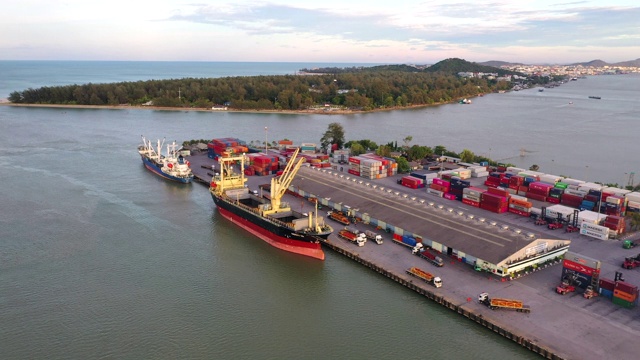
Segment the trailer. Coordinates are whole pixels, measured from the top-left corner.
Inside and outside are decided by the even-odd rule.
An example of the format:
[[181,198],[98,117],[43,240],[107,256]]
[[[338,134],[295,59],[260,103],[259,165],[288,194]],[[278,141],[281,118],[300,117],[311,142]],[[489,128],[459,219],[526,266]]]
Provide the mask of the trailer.
[[367,230],[364,232],[367,239],[374,241],[379,245],[383,243],[383,241],[382,236],[372,231],[368,230]]
[[418,278],[432,285],[437,288],[443,287],[442,286],[442,280],[438,277],[434,276],[434,275],[416,267],[412,267],[409,269],[405,271],[410,275]]
[[515,310],[519,312],[523,312],[527,313],[531,312],[529,306],[524,305],[522,301],[518,300],[499,298],[490,298],[488,293],[484,292],[478,296],[478,302],[485,305],[493,310],[498,309],[502,309]]
[[430,262],[434,265],[440,267],[444,266],[444,262],[443,259],[438,256],[437,256],[432,253],[427,249],[422,249],[416,253],[415,254],[426,260]]
[[340,212],[334,211],[330,211],[328,214],[329,218],[344,225],[349,225],[350,223],[349,219],[343,214]]
[[356,234],[347,230],[343,229],[338,232],[338,236],[341,238],[351,242],[358,245],[360,247],[364,246],[366,242],[366,237],[362,234]]

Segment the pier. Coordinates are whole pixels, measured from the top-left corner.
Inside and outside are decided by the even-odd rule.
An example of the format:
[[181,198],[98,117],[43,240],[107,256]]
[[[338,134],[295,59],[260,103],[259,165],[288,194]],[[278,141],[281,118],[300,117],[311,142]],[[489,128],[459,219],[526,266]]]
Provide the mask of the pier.
[[[637,340],[640,335],[640,313],[638,309],[624,309],[601,297],[588,300],[576,293],[564,296],[556,294],[553,290],[561,278],[561,264],[551,264],[522,278],[509,281],[483,271],[474,271],[473,267],[445,254],[439,254],[445,261],[444,267],[437,267],[413,254],[409,248],[395,244],[391,239],[391,234],[364,223],[359,223],[354,226],[360,231],[373,230],[383,236],[384,242],[379,245],[369,240],[363,248],[339,238],[334,234],[322,242],[325,249],[341,255],[382,275],[430,300],[425,306],[432,302],[440,305],[494,332],[547,359],[596,359],[612,357],[621,358],[634,358],[637,354]],[[477,295],[485,291],[494,296],[519,299],[531,307],[531,313],[526,314],[507,310],[492,310],[477,301]],[[616,245],[616,250],[624,255],[624,250],[617,244],[610,242],[572,242],[572,250],[587,254],[612,252],[612,245]],[[200,182],[208,185],[213,161],[204,154],[190,157],[194,173]],[[443,287],[437,288],[406,274],[406,269],[416,266],[442,278]],[[499,214],[495,218],[523,229],[536,229],[530,219],[507,214]],[[619,269],[618,256],[613,254],[603,259],[603,277],[613,278],[613,271]],[[290,202],[300,206],[302,211],[312,211],[315,205],[301,197],[291,197]],[[250,176],[248,183],[252,189],[269,181],[269,177]],[[637,284],[640,277],[628,272],[625,276]],[[326,221],[337,230],[343,226],[331,220]],[[383,179],[385,186],[393,186],[394,179]],[[573,239],[579,239],[580,234],[563,234]]]

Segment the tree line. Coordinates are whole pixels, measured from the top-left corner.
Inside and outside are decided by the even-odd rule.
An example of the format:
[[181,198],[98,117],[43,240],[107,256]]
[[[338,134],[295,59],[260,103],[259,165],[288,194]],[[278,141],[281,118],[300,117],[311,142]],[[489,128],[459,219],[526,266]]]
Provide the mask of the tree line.
[[284,75],[216,78],[193,78],[95,84],[74,85],[34,88],[11,92],[8,101],[18,104],[106,105],[139,105],[148,104],[164,107],[209,108],[215,105],[224,105],[234,109],[249,110],[304,110],[314,106],[329,104],[356,110],[369,110],[388,107],[402,107],[450,102],[460,98],[508,89],[512,86],[508,82],[479,78],[463,78],[447,73],[431,73],[388,70],[372,70],[324,75]]

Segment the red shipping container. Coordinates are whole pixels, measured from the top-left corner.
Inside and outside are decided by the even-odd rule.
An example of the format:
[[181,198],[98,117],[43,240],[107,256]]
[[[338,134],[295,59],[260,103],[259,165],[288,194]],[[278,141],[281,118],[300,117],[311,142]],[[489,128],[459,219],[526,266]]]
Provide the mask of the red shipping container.
[[480,202],[478,202],[471,200],[463,198],[462,201],[465,204],[476,207],[480,207]]
[[580,273],[585,275],[592,276],[599,273],[599,270],[572,261],[564,258],[563,263],[563,267]]
[[484,184],[486,186],[489,188],[495,187],[499,186],[499,183],[494,183],[487,181],[485,181]]
[[560,199],[552,197],[547,197],[546,199],[549,203],[558,204],[560,203]]
[[529,215],[530,217],[530,213],[528,212],[523,211],[513,208],[510,207],[508,210],[510,212],[519,215],[528,217]]
[[449,193],[445,193],[443,197],[446,199],[451,200],[456,200],[456,196],[453,194]]
[[525,193],[527,198],[539,201],[544,201],[546,200],[546,196],[534,193],[530,192]]
[[351,163],[358,164],[360,164],[361,160],[356,157],[349,157],[348,161]]
[[402,235],[395,233],[393,235],[393,239],[395,240],[402,241]]
[[605,289],[612,291],[615,289],[615,281],[609,279],[601,278],[600,277],[599,283],[599,287]]
[[489,188],[491,189],[487,189],[487,193],[497,195],[504,197],[509,197],[510,195],[510,193],[506,190],[495,188]]

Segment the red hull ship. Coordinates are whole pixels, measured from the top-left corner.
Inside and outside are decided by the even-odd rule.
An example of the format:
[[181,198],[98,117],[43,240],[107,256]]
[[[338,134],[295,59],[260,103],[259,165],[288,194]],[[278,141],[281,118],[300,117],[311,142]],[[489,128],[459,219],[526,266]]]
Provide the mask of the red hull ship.
[[317,210],[308,215],[293,211],[287,203],[280,201],[304,160],[295,161],[297,154],[297,150],[280,176],[271,179],[270,195],[268,199],[250,191],[245,185],[246,180],[242,171],[236,172],[233,168],[233,164],[240,160],[241,170],[244,166],[244,156],[230,157],[219,157],[220,173],[213,178],[210,185],[210,193],[221,215],[273,246],[282,250],[322,260],[326,257],[321,247],[321,240],[326,239],[333,230],[330,226],[324,223],[324,218],[317,216]]

